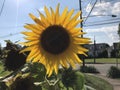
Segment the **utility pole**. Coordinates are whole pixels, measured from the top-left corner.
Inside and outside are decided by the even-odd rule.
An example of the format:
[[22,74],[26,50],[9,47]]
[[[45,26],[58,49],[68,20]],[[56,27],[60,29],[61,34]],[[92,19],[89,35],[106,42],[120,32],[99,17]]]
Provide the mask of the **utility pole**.
[[0,11],[0,17],[4,8],[5,0],[4,0]]
[[[81,11],[80,18],[81,20],[82,18],[82,9],[81,0],[79,0],[79,10]],[[84,69],[85,65],[85,60],[82,54],[83,67]],[[83,28],[83,22],[81,22],[80,25],[81,28]],[[83,35],[80,36],[83,38]],[[81,32],[83,32],[82,29]]]
[[94,55],[94,65],[96,62],[96,46],[95,35],[94,37],[94,53],[93,51]]

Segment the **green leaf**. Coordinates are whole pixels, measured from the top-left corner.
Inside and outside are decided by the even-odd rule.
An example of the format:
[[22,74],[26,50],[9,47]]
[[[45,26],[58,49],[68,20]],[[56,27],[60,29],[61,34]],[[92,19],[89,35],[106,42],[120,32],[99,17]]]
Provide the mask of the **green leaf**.
[[83,89],[84,87],[84,83],[85,81],[84,76],[81,72],[77,71],[78,72],[75,72],[76,81],[75,79],[74,89],[76,90],[85,90]]

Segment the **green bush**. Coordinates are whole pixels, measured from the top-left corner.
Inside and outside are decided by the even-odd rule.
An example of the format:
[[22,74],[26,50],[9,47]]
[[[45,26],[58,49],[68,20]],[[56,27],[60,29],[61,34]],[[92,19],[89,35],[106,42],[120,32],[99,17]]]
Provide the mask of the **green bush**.
[[120,78],[120,69],[114,66],[111,66],[109,70],[108,71],[107,76],[111,78]]
[[83,66],[85,67],[81,66],[80,69],[81,72],[88,73],[99,73],[99,71],[93,66]]

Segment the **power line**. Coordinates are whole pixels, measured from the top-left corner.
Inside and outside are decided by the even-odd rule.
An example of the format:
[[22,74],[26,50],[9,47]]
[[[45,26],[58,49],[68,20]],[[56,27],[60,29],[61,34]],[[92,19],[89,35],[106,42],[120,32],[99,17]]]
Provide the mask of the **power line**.
[[[86,22],[88,23],[92,23],[92,24],[96,23],[105,22],[110,21],[108,22],[113,21],[120,20],[120,18],[115,18],[113,19],[109,19],[97,21],[91,22]],[[0,29],[8,29],[21,28],[25,28],[23,26],[25,25],[21,25],[19,26],[10,26],[0,27]]]
[[5,0],[4,0],[0,11],[0,17],[4,8]]
[[97,2],[97,0],[96,0],[91,9],[84,21],[84,25],[86,21],[90,15],[95,6]]
[[[87,25],[83,25],[83,27],[96,26],[108,24],[119,23],[120,23],[120,21],[114,21],[116,22],[111,22],[103,23],[93,24]],[[0,38],[4,38],[14,36],[20,34],[20,32],[16,32],[18,33],[8,34],[0,37]]]
[[92,24],[84,25],[84,27],[92,26],[96,26],[108,24],[119,23],[120,23],[120,21],[117,21],[113,22],[108,22],[104,23]]
[[97,23],[100,22],[98,23],[102,22],[106,22],[110,21],[108,22],[120,20],[120,18],[116,18],[114,19],[107,20],[103,20],[92,22],[86,22],[89,23]]
[[22,27],[22,25],[20,26],[10,26],[0,27],[0,29],[6,29],[9,28],[7,29],[16,28],[23,28],[24,24]]
[[0,37],[0,38],[4,38],[14,36],[20,34],[20,32],[16,32],[18,33],[12,33],[14,34],[11,33]]
[[[116,23],[120,23],[120,21],[110,21],[112,22],[107,22],[99,23],[95,22],[95,24],[83,24],[83,28],[84,27],[97,26],[103,25]],[[0,37],[0,38],[4,38],[14,36],[20,34],[20,32],[16,32],[18,33],[11,33]],[[119,19],[118,18],[118,20],[119,20]],[[91,21],[91,23],[92,23],[92,22]]]
[[[92,0],[87,3],[89,4],[90,3],[91,5],[93,0]],[[86,12],[84,16],[88,15],[87,14],[87,12]],[[87,9],[87,6],[86,7]]]

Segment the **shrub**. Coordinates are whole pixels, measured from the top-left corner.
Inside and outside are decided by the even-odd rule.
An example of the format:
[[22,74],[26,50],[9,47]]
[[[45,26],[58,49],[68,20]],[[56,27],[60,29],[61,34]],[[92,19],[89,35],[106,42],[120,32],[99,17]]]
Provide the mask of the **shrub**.
[[120,78],[120,69],[114,66],[111,66],[109,70],[108,71],[107,76],[111,78]]
[[83,66],[85,67],[81,66],[80,69],[81,72],[88,73],[99,73],[99,71],[93,66]]

